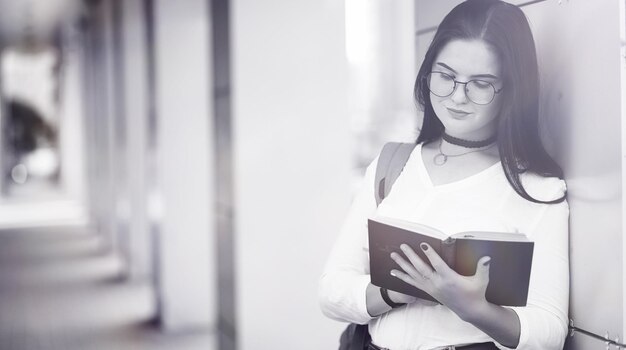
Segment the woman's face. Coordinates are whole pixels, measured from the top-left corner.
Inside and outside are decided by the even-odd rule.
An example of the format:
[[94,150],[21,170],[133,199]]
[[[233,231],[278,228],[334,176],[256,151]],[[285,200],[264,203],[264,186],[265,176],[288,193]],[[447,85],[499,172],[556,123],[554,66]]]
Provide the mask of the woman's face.
[[[435,90],[433,84],[452,84],[451,79],[461,82],[466,82],[474,80],[466,89],[465,84],[456,83],[456,87],[450,96],[440,97],[430,92],[430,99],[435,113],[444,126],[447,134],[460,138],[470,140],[483,140],[488,138],[496,132],[497,118],[500,111],[501,101],[501,94],[496,93],[491,101],[486,104],[477,104],[487,101],[482,97],[489,96],[490,82],[497,92],[502,88],[502,80],[499,60],[493,48],[482,40],[453,40],[444,46],[434,61],[431,71],[440,73],[432,74],[430,78],[431,91]],[[469,99],[466,91],[471,90]]]

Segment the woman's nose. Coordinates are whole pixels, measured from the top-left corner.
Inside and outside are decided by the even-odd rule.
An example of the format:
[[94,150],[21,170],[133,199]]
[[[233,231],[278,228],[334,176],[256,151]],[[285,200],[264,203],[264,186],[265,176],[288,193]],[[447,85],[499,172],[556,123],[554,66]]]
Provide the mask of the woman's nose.
[[464,84],[459,84],[457,83],[456,87],[452,94],[450,98],[454,102],[458,104],[467,103],[468,99],[466,93],[466,89]]

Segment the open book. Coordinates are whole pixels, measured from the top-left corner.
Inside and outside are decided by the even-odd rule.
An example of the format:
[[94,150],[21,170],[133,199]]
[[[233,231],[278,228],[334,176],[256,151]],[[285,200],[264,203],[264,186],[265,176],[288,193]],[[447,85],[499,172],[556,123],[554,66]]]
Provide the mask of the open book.
[[368,220],[371,284],[424,299],[436,301],[431,295],[390,275],[392,269],[403,271],[390,257],[391,252],[396,252],[408,260],[400,248],[403,243],[408,245],[429,265],[429,261],[419,246],[422,242],[429,244],[451,268],[461,275],[470,276],[475,274],[478,260],[484,256],[490,256],[490,279],[485,298],[490,302],[498,305],[519,306],[526,306],[534,244],[525,235],[518,233],[484,232],[461,232],[450,236],[434,228],[402,220],[383,217],[377,217]]

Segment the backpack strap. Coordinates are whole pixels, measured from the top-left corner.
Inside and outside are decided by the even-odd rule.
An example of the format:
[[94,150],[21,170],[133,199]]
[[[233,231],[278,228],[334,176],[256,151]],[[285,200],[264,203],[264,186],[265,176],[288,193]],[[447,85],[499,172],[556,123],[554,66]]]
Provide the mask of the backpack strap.
[[375,191],[376,205],[378,206],[389,193],[393,185],[403,169],[416,145],[415,143],[406,143],[390,142],[385,144],[378,159],[375,178]]

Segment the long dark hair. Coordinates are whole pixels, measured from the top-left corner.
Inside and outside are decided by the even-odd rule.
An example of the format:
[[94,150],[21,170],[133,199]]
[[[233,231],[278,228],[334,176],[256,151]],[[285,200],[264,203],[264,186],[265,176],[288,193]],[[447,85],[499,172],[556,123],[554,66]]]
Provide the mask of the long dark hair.
[[548,201],[543,201],[533,198],[525,189],[520,178],[520,174],[527,171],[547,177],[563,177],[562,169],[548,154],[543,147],[539,134],[539,84],[537,60],[534,41],[528,22],[523,12],[516,6],[497,0],[467,0],[454,8],[443,20],[439,26],[418,73],[414,88],[414,95],[418,104],[424,112],[424,117],[417,143],[428,143],[441,137],[444,127],[433,110],[425,78],[432,68],[433,63],[442,48],[451,41],[459,39],[484,41],[495,49],[500,60],[503,74],[502,105],[497,126],[498,144],[501,161],[507,180],[518,194],[527,200],[538,203],[558,203],[564,200],[566,196]]

